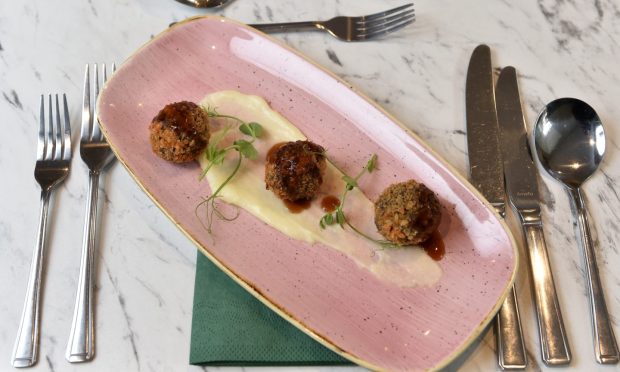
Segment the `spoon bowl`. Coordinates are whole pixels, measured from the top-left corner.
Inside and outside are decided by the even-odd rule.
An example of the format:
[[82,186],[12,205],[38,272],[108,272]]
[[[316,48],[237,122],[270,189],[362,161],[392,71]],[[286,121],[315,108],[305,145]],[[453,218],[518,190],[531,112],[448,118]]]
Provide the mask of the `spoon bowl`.
[[602,122],[593,108],[583,101],[572,98],[561,98],[548,104],[539,116],[534,133],[535,148],[540,162],[545,170],[556,179],[571,187],[578,188],[596,171],[603,157],[605,150],[605,136]]
[[581,233],[581,242],[583,248],[593,321],[596,361],[602,364],[616,364],[620,359],[620,355],[611,324],[600,279],[583,196],[580,187],[596,170],[601,162],[605,151],[605,136],[602,122],[593,108],[583,101],[572,98],[561,98],[546,105],[538,118],[534,131],[534,145],[540,164],[550,175],[564,184],[572,198],[573,210],[576,215]]
[[232,1],[233,0],[176,0],[176,1],[185,5],[186,5],[197,8],[212,8],[222,6]]

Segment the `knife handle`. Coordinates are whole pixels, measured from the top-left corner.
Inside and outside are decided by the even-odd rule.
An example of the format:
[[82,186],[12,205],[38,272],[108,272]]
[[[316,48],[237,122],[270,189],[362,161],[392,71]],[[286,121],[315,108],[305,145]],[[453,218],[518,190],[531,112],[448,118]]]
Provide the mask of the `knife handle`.
[[497,345],[498,364],[502,370],[521,370],[526,368],[527,362],[527,356],[522,331],[515,287],[513,286],[509,292],[508,296],[501,307],[496,317]]
[[541,222],[525,224],[524,230],[530,261],[530,269],[539,330],[540,342],[543,362],[551,366],[569,364],[571,360],[571,353],[556,292]]

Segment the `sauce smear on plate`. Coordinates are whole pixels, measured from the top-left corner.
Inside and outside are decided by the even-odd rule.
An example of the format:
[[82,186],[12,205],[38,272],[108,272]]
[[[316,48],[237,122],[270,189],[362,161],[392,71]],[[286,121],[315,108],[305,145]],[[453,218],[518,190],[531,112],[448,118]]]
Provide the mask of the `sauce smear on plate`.
[[294,201],[296,202],[284,200],[283,202],[291,213],[295,214],[300,213],[305,210],[311,207],[311,200],[304,200]]
[[444,257],[445,253],[445,247],[444,242],[439,232],[435,231],[429,239],[422,244],[423,248],[427,253],[433,260],[438,261]]
[[338,197],[332,195],[328,195],[324,197],[323,197],[321,201],[321,206],[322,210],[328,213],[334,212],[336,208],[340,205],[340,201]]

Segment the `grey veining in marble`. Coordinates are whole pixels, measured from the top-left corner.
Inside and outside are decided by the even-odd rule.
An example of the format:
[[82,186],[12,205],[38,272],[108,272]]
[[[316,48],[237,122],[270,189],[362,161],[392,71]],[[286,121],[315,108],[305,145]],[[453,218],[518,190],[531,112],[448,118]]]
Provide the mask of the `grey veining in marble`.
[[[471,51],[479,42],[491,45],[495,67],[514,65],[518,72],[526,119],[531,128],[544,103],[563,96],[575,96],[593,105],[606,125],[608,151],[599,172],[584,185],[597,246],[598,261],[616,334],[620,334],[620,253],[616,243],[620,241],[620,104],[620,21],[620,3],[613,0],[464,1],[416,0],[417,23],[400,32],[378,42],[343,43],[323,33],[281,34],[276,37],[331,70],[373,98],[425,140],[458,171],[467,175],[464,87],[467,64]],[[225,8],[214,11],[195,10],[171,0],[134,0],[44,1],[0,1],[0,115],[3,133],[0,145],[0,253],[0,371],[11,370],[9,360],[19,320],[36,230],[39,191],[33,178],[39,93],[67,92],[73,126],[78,128],[83,65],[90,62],[122,62],[138,47],[165,29],[170,22],[205,13],[216,13],[250,23],[288,21],[328,18],[336,14],[361,15],[404,4],[405,0],[350,0],[280,1],[236,0]],[[75,161],[70,177],[55,196],[47,261],[46,281],[43,299],[41,351],[36,371],[153,371],[208,370],[243,371],[247,368],[204,368],[188,366],[189,342],[196,249],[142,192],[122,166],[116,164],[102,181],[97,279],[97,356],[91,364],[69,365],[64,358],[78,274],[87,174],[80,161]],[[567,196],[560,185],[542,173],[541,189],[546,237],[574,357],[572,366],[577,370],[613,370],[594,363],[589,311],[582,260]],[[527,276],[520,275],[517,285],[531,370],[547,369],[541,361]],[[449,370],[484,371],[496,369],[493,334],[489,331],[450,366]],[[349,368],[307,367],[304,371],[341,371]]]

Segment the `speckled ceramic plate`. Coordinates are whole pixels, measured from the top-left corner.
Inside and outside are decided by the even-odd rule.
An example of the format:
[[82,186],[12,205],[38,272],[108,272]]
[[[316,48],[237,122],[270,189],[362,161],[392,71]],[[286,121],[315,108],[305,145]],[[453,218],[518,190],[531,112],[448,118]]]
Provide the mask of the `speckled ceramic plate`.
[[[447,364],[475,339],[496,313],[514,278],[517,259],[514,241],[506,227],[472,187],[419,139],[369,99],[335,76],[279,42],[242,24],[216,17],[204,17],[183,22],[157,36],[125,62],[105,87],[98,102],[99,116],[104,131],[119,159],[159,207],[197,244],[198,248],[248,291],[316,340],[360,365],[379,370],[419,370],[439,368]],[[331,155],[352,172],[361,168],[370,152],[379,154],[380,166],[372,183],[364,185],[364,191],[372,200],[391,183],[413,178],[424,183],[436,192],[443,207],[443,217],[439,230],[445,242],[446,255],[439,263],[444,273],[437,284],[429,287],[402,288],[381,281],[340,252],[320,244],[312,245],[291,239],[243,211],[237,221],[215,225],[217,238],[210,237],[193,212],[202,195],[209,195],[207,182],[198,182],[198,164],[181,166],[162,161],[152,153],[148,140],[148,124],[165,104],[181,100],[198,101],[208,93],[230,89],[264,97],[272,107],[298,126],[308,138],[328,148]]]

